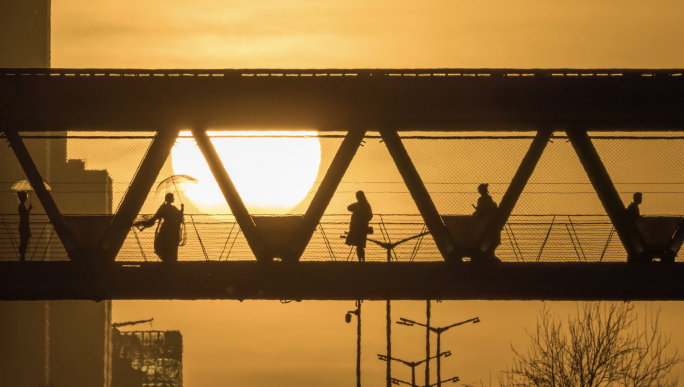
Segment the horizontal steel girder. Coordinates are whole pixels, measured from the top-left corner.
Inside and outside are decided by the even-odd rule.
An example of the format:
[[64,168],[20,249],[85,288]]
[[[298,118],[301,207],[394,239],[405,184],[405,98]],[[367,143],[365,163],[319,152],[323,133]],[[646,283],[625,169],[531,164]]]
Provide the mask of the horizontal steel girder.
[[69,262],[0,262],[0,300],[119,299],[239,299],[288,300],[422,300],[426,299],[463,300],[684,300],[684,263],[665,264],[591,263],[502,263],[490,266],[467,263],[452,265],[443,262],[413,263],[302,262],[292,265],[276,262],[268,264],[253,262],[184,262],[176,264],[144,263],[134,267],[118,264],[99,268],[83,266]]
[[431,69],[346,69],[300,70],[257,69],[245,70],[152,70],[54,69],[0,69],[0,126],[21,131],[94,130],[151,131],[193,127],[247,129],[284,129],[347,130],[354,128],[377,130],[389,127],[398,130],[503,130],[512,131],[582,127],[587,130],[684,130],[684,70],[626,69]]

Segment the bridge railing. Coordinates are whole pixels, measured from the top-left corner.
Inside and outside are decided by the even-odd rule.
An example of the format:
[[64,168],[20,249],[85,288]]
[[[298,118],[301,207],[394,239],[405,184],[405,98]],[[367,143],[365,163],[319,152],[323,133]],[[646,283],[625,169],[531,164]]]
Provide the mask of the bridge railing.
[[[613,262],[626,260],[626,253],[608,217],[603,215],[512,215],[501,234],[501,244],[496,251],[496,256],[505,262]],[[419,236],[427,231],[420,215],[403,215],[381,214],[374,217],[371,224],[374,230],[367,243],[367,261],[388,261],[388,251],[392,261],[408,262],[413,261],[443,261],[429,233]],[[185,216],[186,242],[179,250],[179,261],[251,261],[255,259],[239,227],[231,215],[217,215],[195,214]],[[344,234],[349,225],[349,215],[325,215],[322,220],[302,257],[302,261],[339,261],[356,260],[355,251],[344,243]],[[46,215],[33,215],[31,219],[31,237],[26,257],[27,261],[46,261],[69,260]],[[159,262],[158,258],[154,252],[154,227],[143,231],[132,228],[117,258],[117,262]],[[15,261],[19,259],[18,249],[19,245],[18,218],[17,214],[1,214],[0,219],[0,261]]]

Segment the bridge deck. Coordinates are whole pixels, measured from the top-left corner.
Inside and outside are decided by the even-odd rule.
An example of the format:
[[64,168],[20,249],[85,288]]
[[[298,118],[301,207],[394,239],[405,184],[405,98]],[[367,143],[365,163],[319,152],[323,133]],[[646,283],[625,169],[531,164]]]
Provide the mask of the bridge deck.
[[431,299],[456,300],[684,300],[684,263],[665,264],[591,263],[504,263],[493,265],[474,265],[470,263],[451,265],[442,262],[412,263],[303,262],[297,264],[242,262],[185,262],[176,264],[146,263],[138,265],[114,265],[103,267],[85,267],[69,262],[0,262],[0,300],[82,299],[96,300],[111,299],[205,299],[332,300],[375,299],[410,300]]

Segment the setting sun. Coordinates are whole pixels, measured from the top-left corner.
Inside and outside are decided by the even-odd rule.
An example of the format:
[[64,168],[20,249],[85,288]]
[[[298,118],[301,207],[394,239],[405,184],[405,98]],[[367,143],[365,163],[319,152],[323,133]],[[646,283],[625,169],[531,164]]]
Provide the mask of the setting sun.
[[[248,209],[253,213],[284,214],[302,200],[312,186],[317,176],[321,155],[320,144],[313,131],[273,132],[221,132],[213,131],[208,133],[224,165]],[[198,147],[189,132],[183,132],[172,152],[172,163],[175,174],[187,174],[198,179],[198,185],[184,193],[204,213],[219,214],[231,213],[228,206]]]

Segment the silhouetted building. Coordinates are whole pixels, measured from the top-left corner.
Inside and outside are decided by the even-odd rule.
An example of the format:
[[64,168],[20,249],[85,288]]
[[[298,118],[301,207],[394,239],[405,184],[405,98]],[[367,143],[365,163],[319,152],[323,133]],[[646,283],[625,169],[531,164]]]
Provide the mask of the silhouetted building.
[[0,53],[0,68],[45,68],[50,67],[51,51],[51,33],[50,6],[51,0],[1,0],[0,5],[0,39],[2,46]]
[[183,349],[182,336],[179,331],[134,331],[122,332],[114,327],[113,332],[112,380],[111,387],[141,387],[145,386],[166,387],[182,387],[182,361]]
[[50,354],[49,327],[49,302],[43,301],[31,301],[29,302],[0,302],[0,376],[0,387],[29,386],[40,386],[47,385],[50,375],[49,358]]
[[[110,387],[111,381],[111,301],[96,302],[84,301],[48,301],[4,302],[0,303],[0,387],[48,386],[55,387]],[[106,171],[87,171],[82,160],[67,160],[67,139],[26,139],[26,145],[40,173],[49,185],[62,213],[74,212],[82,214],[111,213],[112,183]],[[0,67],[23,68],[50,68],[50,0],[1,0],[0,5]],[[26,178],[12,150],[4,143],[0,147],[0,214],[17,217],[17,197],[10,187],[16,182]],[[2,228],[6,238],[0,238],[0,250],[13,250],[6,233],[8,228]],[[44,212],[38,201],[33,197],[31,217]],[[34,232],[30,243],[34,244],[39,233]],[[67,132],[51,132],[50,135],[63,136]],[[18,232],[13,224],[10,232]],[[84,192],[80,198],[78,191]]]
[[109,174],[106,170],[87,170],[86,165],[84,160],[72,159],[68,159],[65,165],[63,160],[56,174],[54,191],[53,196],[58,204],[61,212],[64,214],[112,214],[112,180]]
[[111,301],[96,302],[86,301],[27,301],[9,302],[0,302],[0,387],[31,386],[72,387],[109,387],[111,383]]

